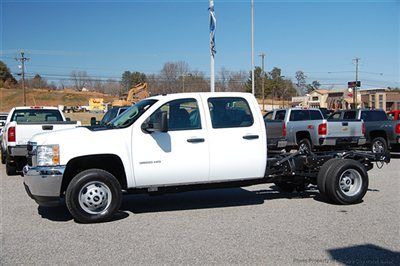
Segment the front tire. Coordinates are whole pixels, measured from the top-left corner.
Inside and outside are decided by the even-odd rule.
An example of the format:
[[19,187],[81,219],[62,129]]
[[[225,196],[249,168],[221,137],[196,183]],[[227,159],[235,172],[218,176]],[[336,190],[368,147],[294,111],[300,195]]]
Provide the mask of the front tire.
[[67,208],[76,221],[83,223],[91,223],[102,222],[110,220],[119,209],[122,201],[122,191],[119,181],[110,173],[100,169],[89,169],[80,173],[73,178],[68,186],[65,196]]
[[367,172],[364,166],[360,163],[354,160],[348,159],[339,159],[333,162],[331,166],[326,172],[325,194],[329,200],[337,204],[341,204],[343,205],[359,203],[365,195],[368,189],[368,185],[369,181]]

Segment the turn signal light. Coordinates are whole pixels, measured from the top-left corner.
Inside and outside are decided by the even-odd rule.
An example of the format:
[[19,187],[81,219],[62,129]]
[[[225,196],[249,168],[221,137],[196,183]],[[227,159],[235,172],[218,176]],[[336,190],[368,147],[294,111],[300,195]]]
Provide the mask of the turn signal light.
[[318,134],[321,135],[327,135],[327,124],[325,123],[321,124],[318,126]]
[[11,142],[15,142],[16,140],[16,132],[15,127],[10,127],[8,130],[8,141]]

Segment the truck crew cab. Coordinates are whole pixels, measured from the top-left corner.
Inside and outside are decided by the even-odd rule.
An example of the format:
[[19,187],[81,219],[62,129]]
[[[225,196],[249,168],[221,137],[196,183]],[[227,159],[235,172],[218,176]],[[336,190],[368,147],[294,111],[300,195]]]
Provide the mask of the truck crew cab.
[[267,157],[267,136],[263,117],[256,100],[250,93],[184,93],[150,97],[135,104],[122,114],[103,127],[83,127],[36,135],[30,141],[28,148],[28,164],[24,169],[24,184],[28,195],[41,205],[52,205],[58,203],[60,198],[65,198],[68,209],[75,219],[80,222],[96,222],[109,220],[119,208],[122,200],[122,192],[131,193],[160,193],[220,187],[242,186],[273,182],[285,188],[294,188],[311,183],[317,184],[321,192],[330,200],[340,204],[350,204],[361,201],[368,188],[368,170],[372,169],[372,161],[389,161],[388,156],[356,151],[318,154],[279,154],[273,157]]

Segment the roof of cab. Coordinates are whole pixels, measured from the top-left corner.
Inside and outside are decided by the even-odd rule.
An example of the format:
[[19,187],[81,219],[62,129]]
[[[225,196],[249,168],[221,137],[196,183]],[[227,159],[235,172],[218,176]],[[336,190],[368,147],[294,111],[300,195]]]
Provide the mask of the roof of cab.
[[241,92],[190,92],[188,93],[180,93],[162,94],[153,96],[148,98],[149,99],[154,99],[158,100],[165,99],[173,99],[179,97],[179,98],[192,97],[196,96],[205,95],[208,97],[243,97],[243,95],[252,95],[251,93]]
[[15,107],[15,110],[33,109],[40,109],[55,110],[59,110],[59,108],[51,106],[21,106],[19,107]]

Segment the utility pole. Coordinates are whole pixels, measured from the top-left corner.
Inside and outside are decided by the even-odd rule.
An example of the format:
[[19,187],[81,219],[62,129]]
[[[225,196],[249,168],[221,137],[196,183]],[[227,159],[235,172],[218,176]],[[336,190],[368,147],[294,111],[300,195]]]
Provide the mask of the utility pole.
[[252,71],[251,69],[252,83],[252,93],[255,97],[255,92],[254,67],[254,0],[251,0],[251,65]]
[[265,81],[264,64],[265,53],[260,53],[259,55],[262,59],[262,74],[261,72],[262,76],[262,111],[265,111],[265,88],[264,90],[265,83],[264,85]]
[[357,57],[352,60],[355,62],[356,70],[356,75],[355,79],[356,83],[353,89],[353,99],[354,109],[357,109],[357,95],[358,79],[359,63],[360,58]]
[[31,58],[26,58],[24,54],[24,51],[22,51],[20,52],[21,56],[20,58],[15,58],[15,60],[21,62],[21,72],[22,80],[23,94],[23,98],[24,106],[26,106],[26,97],[25,80],[25,62],[29,60]]
[[182,74],[182,92],[185,92],[185,74]]

